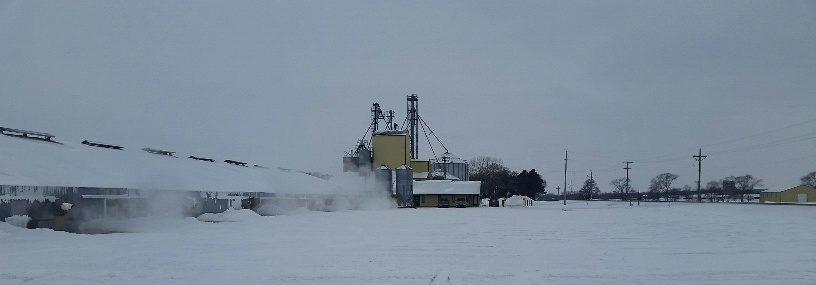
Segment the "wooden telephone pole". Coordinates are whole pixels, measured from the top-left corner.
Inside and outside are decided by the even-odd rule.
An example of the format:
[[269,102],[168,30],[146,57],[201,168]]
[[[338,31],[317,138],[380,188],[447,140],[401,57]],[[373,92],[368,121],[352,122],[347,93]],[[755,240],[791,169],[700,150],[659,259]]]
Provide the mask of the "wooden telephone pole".
[[629,170],[632,169],[629,165],[635,162],[627,161],[625,162],[624,162],[626,166],[622,169],[625,169],[626,171],[626,179],[625,183],[626,183],[625,197],[629,202],[630,206],[632,206],[632,202],[631,197],[629,193]]
[[702,160],[706,158],[708,156],[706,155],[702,155],[702,153],[701,148],[700,148],[697,155],[693,155],[693,157],[698,163],[698,170],[697,191],[697,202],[700,203],[702,202],[701,193],[701,166]]
[[568,154],[568,150],[565,150],[565,159],[564,180],[564,188],[563,186],[564,192],[564,196],[563,205],[566,205],[567,193],[566,188],[567,190],[567,172]]

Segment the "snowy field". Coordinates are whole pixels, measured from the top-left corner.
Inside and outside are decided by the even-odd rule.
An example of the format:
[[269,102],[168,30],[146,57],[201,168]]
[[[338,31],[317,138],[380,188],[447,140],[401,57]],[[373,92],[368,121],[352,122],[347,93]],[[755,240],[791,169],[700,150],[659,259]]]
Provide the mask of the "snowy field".
[[129,222],[127,226],[131,233],[80,235],[41,229],[27,230],[0,222],[0,284],[423,284],[816,284],[816,207],[790,206],[703,204],[645,204],[636,208],[613,202],[571,202],[566,211],[556,202],[547,202],[530,208],[397,209],[373,211],[311,212],[287,216],[261,217],[247,212],[201,217],[214,222],[204,222],[193,218],[162,220],[148,219]]

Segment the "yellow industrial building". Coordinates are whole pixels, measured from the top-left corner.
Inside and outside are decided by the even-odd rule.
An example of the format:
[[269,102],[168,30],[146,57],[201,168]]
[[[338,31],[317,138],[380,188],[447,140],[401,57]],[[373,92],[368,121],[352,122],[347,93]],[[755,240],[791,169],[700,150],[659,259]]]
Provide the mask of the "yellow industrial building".
[[800,185],[795,187],[783,190],[767,190],[760,193],[760,202],[764,203],[803,204],[810,203],[816,203],[816,188],[804,185]]
[[430,172],[430,162],[427,160],[412,160],[410,154],[410,137],[408,133],[403,131],[388,131],[375,133],[372,138],[373,167],[387,166],[392,172],[402,165],[407,165],[413,170],[414,178],[420,180],[427,179]]
[[[383,112],[378,102],[371,105],[371,123],[365,135],[371,134],[370,140],[360,139],[355,148],[345,154],[343,161],[343,172],[357,172],[361,175],[367,176],[373,173],[378,185],[383,191],[393,195],[399,207],[468,207],[479,206],[479,200],[481,181],[469,181],[468,165],[466,160],[462,160],[451,154],[434,132],[419,115],[417,109],[418,99],[416,94],[407,95],[407,113],[404,129],[393,123],[394,111]],[[419,140],[420,130],[424,132],[434,159],[419,159]],[[429,133],[435,138],[444,151],[440,158],[436,156]],[[383,131],[379,127],[382,122],[386,126]]]

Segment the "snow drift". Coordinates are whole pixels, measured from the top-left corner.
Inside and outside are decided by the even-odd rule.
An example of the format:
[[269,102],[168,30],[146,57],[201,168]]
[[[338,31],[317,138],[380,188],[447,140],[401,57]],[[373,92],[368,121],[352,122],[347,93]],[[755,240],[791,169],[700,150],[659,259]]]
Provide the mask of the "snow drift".
[[224,212],[220,213],[206,213],[199,216],[196,218],[200,221],[207,222],[234,222],[247,221],[261,217],[260,215],[253,211],[246,209],[242,209],[240,210],[228,210]]

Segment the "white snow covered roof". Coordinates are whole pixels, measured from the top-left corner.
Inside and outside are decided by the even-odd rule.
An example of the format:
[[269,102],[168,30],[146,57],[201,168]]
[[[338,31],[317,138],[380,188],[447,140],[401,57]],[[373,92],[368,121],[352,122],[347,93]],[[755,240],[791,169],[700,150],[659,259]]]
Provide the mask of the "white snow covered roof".
[[327,181],[302,173],[255,167],[245,167],[227,164],[217,160],[213,162],[201,161],[187,158],[188,154],[181,154],[174,157],[148,153],[135,146],[126,146],[124,150],[119,150],[88,146],[55,139],[63,144],[0,135],[0,185],[51,186],[115,188],[228,192],[256,192],[306,194],[323,194],[334,190],[333,185]]
[[445,180],[447,180],[460,181],[461,179],[449,173],[446,174],[442,171],[435,171],[431,173],[431,177],[437,177],[442,178],[443,176]]
[[783,192],[788,189],[768,189],[761,192],[765,193],[776,193]]
[[480,189],[481,181],[462,181],[440,180],[426,180],[424,181],[414,181],[413,188],[413,193],[416,194],[480,194]]
[[413,174],[413,178],[416,179],[427,179],[429,176],[429,172],[414,172]]

